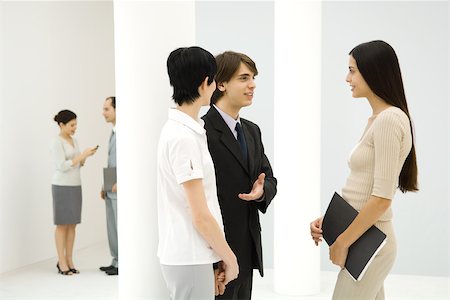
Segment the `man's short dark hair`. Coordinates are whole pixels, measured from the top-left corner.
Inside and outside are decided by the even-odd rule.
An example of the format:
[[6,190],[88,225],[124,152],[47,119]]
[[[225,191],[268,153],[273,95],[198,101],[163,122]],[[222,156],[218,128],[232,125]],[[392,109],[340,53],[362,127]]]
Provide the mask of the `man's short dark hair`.
[[258,73],[255,62],[249,57],[245,54],[231,51],[227,51],[223,53],[216,56],[217,69],[217,73],[215,78],[217,85],[216,89],[213,94],[211,100],[211,105],[216,103],[218,99],[219,99],[223,96],[223,92],[218,89],[219,84],[229,81],[238,70],[241,64],[242,63],[248,67],[251,72],[256,76]]
[[179,48],[171,52],[167,60],[167,68],[171,86],[173,87],[173,93],[172,98],[178,105],[182,105],[184,103],[193,103],[200,95],[197,90],[206,77],[208,77],[208,85],[213,82],[217,68],[215,59],[213,55],[205,49],[195,46],[192,47],[187,47]]
[[109,96],[111,97],[107,97],[105,100],[105,101],[110,100],[111,100],[111,104],[114,109],[116,108],[116,97],[114,96]]

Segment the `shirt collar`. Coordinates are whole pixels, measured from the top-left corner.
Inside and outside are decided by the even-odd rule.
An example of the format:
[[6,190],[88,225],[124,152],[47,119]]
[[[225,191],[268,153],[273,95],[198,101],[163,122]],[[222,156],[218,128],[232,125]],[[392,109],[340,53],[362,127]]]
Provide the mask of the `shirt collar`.
[[241,123],[240,121],[240,117],[238,116],[237,120],[236,120],[218,107],[214,104],[213,105],[217,110],[224,120],[227,125],[234,134],[235,132],[236,123]]
[[199,134],[205,134],[204,123],[205,122],[201,119],[195,120],[190,116],[183,112],[175,108],[169,108],[168,116],[169,120],[172,120],[186,126],[195,132]]

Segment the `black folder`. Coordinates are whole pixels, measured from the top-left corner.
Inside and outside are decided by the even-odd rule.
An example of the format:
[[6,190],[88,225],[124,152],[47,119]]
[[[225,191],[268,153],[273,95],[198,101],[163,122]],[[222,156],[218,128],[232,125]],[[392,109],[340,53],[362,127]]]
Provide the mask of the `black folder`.
[[[350,246],[345,265],[346,269],[355,281],[360,281],[368,267],[376,255],[386,243],[386,235],[379,229],[373,225],[356,241]],[[359,213],[338,194],[335,192],[323,218],[322,227],[323,233],[323,237],[329,246],[333,244],[337,238],[352,222]]]
[[103,188],[105,192],[112,192],[112,189],[113,185],[117,183],[117,176],[116,167],[111,167],[109,168],[104,168],[103,170],[104,182],[104,186]]

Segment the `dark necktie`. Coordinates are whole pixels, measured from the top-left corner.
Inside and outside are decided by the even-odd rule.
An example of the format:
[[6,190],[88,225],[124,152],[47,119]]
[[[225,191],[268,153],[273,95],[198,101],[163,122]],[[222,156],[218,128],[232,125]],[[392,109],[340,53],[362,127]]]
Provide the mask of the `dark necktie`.
[[247,158],[248,154],[247,150],[247,146],[243,132],[241,125],[238,121],[236,124],[236,125],[235,129],[237,133],[237,139],[243,155],[245,163],[246,161],[247,163]]

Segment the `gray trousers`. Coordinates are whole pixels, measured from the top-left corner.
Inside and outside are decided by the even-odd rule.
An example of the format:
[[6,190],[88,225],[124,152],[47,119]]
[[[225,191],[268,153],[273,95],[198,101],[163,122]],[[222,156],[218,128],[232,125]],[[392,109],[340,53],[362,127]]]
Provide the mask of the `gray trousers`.
[[171,300],[214,300],[215,296],[214,279],[214,273],[212,264],[192,265],[161,265],[162,273],[168,289]]
[[113,259],[112,260],[111,265],[118,268],[118,244],[117,221],[117,199],[111,199],[106,196],[105,199],[106,214],[107,228],[107,232],[109,244],[110,252]]

